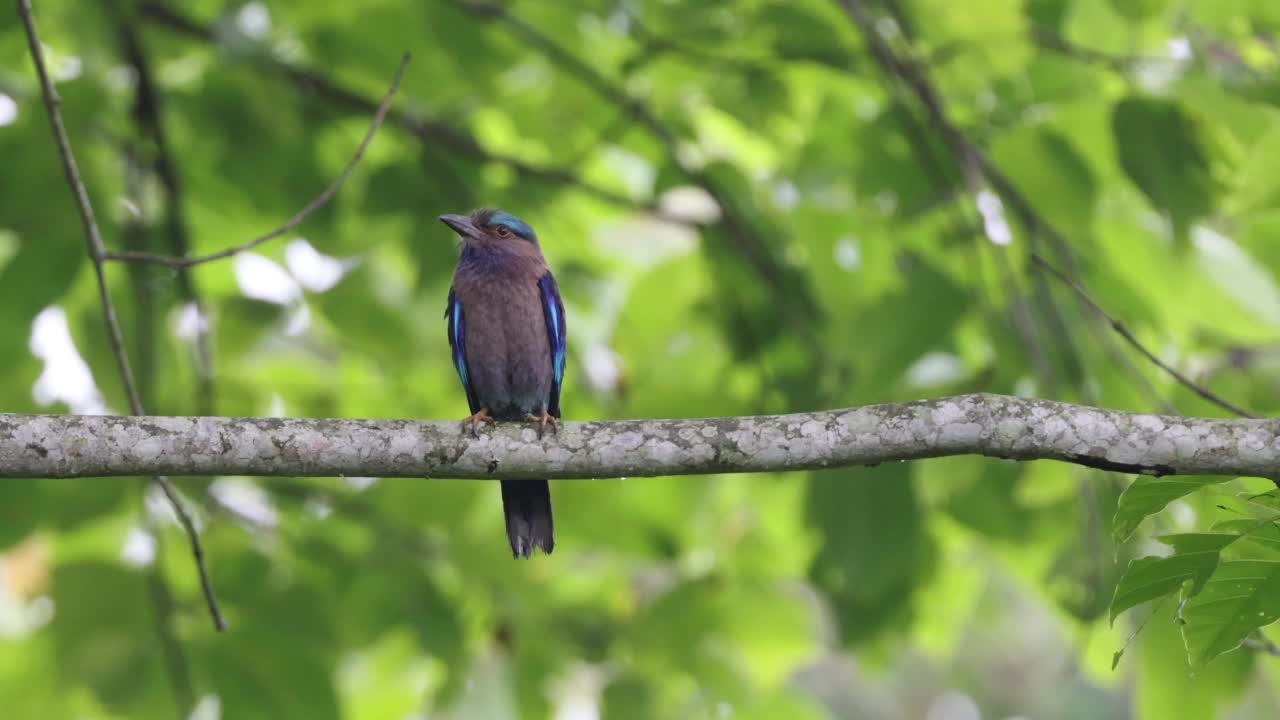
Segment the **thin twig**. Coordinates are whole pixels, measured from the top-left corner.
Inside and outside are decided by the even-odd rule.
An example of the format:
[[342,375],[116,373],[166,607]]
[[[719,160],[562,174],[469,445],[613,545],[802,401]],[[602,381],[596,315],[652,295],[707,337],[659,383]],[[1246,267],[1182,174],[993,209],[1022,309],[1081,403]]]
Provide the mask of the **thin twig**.
[[342,185],[363,157],[376,132],[384,122],[411,56],[406,52],[364,138],[348,163],[324,190],[282,225],[271,231],[242,244],[203,256],[172,256],[141,252],[125,251],[106,253],[104,259],[111,260],[155,263],[181,268],[226,258],[251,249],[288,232],[301,223],[314,212],[326,204]]
[[192,540],[191,547],[198,572],[202,591],[207,605],[213,618],[216,629],[220,631],[225,630],[226,626],[218,608],[211,581],[209,577],[202,547],[193,524],[173,486],[165,476],[157,476],[158,484],[168,501],[177,513],[182,524],[187,531]]
[[1087,292],[1082,286],[1038,255],[1033,253],[1031,257],[1032,263],[1048,272],[1069,288],[1088,306],[1108,323],[1114,331],[1123,338],[1142,355],[1181,384],[1202,398],[1232,413],[1243,417],[1254,418],[1259,416],[1244,409],[1225,399],[1202,385],[1197,383],[1159,358],[1136,338],[1130,330],[1119,320],[1104,310]]
[[[145,414],[128,360],[121,331],[106,281],[104,267],[104,246],[89,198],[79,173],[60,111],[60,98],[49,76],[32,14],[30,0],[17,0],[17,11],[25,30],[30,53],[36,70],[49,119],[66,178],[75,200],[83,226],[89,254],[93,264],[110,345],[115,358],[132,414],[141,416]],[[206,601],[216,629],[224,630],[225,626],[207,576],[200,539],[192,520],[166,477],[158,476],[154,479],[169,499],[189,539],[199,572]]]
[[1253,637],[1245,638],[1242,643],[1243,647],[1272,656],[1280,657],[1280,646],[1259,632],[1257,637]]

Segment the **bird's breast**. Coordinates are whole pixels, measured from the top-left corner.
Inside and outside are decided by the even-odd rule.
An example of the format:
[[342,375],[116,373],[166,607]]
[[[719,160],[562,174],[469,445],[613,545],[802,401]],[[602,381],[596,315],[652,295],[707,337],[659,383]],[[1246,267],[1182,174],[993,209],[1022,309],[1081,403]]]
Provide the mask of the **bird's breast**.
[[539,410],[548,402],[552,375],[550,348],[540,296],[535,282],[484,283],[455,285],[465,322],[467,366],[473,389],[480,403],[499,419],[523,419],[525,414]]

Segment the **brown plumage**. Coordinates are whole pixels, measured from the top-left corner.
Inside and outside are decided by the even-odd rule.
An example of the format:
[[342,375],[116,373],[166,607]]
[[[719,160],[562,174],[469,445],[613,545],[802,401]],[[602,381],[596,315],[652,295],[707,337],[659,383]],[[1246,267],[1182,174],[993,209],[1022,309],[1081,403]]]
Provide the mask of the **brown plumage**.
[[[560,387],[563,375],[565,340],[564,312],[557,287],[530,227],[507,212],[483,210],[469,216],[449,215],[440,217],[464,240],[446,310],[454,362],[466,391],[472,415],[467,421],[473,432],[481,422],[534,420],[541,430],[558,419]],[[501,481],[508,537],[514,555],[527,557],[536,546],[550,554],[554,544],[549,488],[546,480]]]

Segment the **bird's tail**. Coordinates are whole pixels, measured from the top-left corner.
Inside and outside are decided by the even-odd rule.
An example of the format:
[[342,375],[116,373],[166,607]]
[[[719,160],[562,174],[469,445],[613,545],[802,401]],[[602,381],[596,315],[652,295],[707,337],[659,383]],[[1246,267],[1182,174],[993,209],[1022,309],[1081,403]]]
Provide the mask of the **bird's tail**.
[[551,499],[547,480],[503,480],[501,484],[503,504],[507,534],[514,557],[529,557],[535,548],[540,548],[549,555],[554,547]]

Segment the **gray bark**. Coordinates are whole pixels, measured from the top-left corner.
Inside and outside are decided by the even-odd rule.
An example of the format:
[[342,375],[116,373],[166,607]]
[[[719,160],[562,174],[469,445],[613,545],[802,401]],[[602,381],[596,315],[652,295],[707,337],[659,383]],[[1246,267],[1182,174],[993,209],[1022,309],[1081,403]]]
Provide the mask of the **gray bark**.
[[531,425],[509,424],[481,429],[478,439],[463,432],[461,422],[358,419],[307,419],[150,416],[138,417],[0,414],[0,478],[148,475],[358,476],[499,479],[540,478],[560,479],[806,470],[970,454],[1017,460],[1057,460],[1119,472],[1158,475],[1202,474],[1280,477],[1280,421],[1261,419],[1228,420],[1135,414],[1050,401],[986,394],[971,395],[792,415],[674,420],[641,420],[562,423],[558,433],[539,439]]

